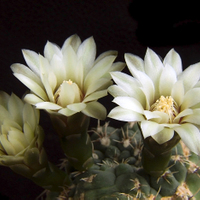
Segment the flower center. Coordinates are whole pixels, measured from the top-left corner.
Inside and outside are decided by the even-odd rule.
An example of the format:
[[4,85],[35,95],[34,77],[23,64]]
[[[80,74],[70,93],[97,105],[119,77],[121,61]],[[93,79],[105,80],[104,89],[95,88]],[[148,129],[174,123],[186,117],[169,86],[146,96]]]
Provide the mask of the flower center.
[[81,102],[83,97],[83,95],[77,84],[70,80],[70,79],[67,81],[63,81],[63,82],[57,90],[54,95],[55,103],[63,107],[65,107],[70,104],[77,103]]
[[162,96],[151,106],[150,111],[158,111],[163,112],[167,114],[168,114],[169,118],[169,123],[172,123],[174,118],[178,115],[179,112],[178,111],[179,109],[177,104],[171,96],[165,96],[167,97]]

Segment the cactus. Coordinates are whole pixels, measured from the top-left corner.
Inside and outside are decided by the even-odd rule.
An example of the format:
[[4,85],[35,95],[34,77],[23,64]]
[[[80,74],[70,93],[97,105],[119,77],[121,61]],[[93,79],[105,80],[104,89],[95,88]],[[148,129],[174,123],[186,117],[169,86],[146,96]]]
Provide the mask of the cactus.
[[[158,177],[147,174],[144,169],[142,163],[142,151],[144,147],[143,138],[137,123],[126,123],[122,129],[111,128],[107,122],[104,126],[98,126],[91,135],[91,139],[94,147],[93,153],[94,163],[92,167],[83,172],[75,171],[70,174],[72,184],[64,188],[64,189],[60,194],[51,192],[47,195],[47,199],[57,199],[61,200],[66,199],[77,200],[81,199],[86,200],[113,200],[118,199],[122,200],[143,199],[156,200],[163,199],[200,199],[200,161],[198,156],[190,151],[181,140],[172,150],[168,166],[162,174]],[[68,168],[66,164],[66,169]]]

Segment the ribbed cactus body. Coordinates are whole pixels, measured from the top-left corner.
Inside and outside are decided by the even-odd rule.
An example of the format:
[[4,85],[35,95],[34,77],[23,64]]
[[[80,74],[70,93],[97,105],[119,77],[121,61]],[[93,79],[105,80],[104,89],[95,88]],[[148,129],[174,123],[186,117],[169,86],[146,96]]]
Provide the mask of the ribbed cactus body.
[[102,127],[98,127],[91,136],[91,140],[93,141],[94,151],[93,150],[94,165],[89,169],[84,172],[75,172],[71,173],[71,177],[72,183],[70,187],[66,187],[58,199],[85,200],[118,200],[147,199],[151,200],[182,199],[200,199],[200,172],[199,168],[200,164],[200,160],[198,156],[190,152],[188,148],[181,142],[173,148],[170,161],[164,173],[157,178],[146,173],[142,166],[142,155],[143,141],[138,124],[127,124],[121,129],[114,129],[107,124]]

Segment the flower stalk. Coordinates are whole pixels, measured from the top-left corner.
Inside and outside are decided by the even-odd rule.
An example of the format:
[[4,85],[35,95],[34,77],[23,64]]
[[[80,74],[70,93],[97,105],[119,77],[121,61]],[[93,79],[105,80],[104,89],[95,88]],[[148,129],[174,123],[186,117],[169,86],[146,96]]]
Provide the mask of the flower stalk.
[[89,136],[87,132],[90,120],[90,118],[82,113],[81,112],[76,114],[69,117],[67,117],[63,115],[53,114],[50,115],[52,123],[60,138],[61,146],[68,159],[69,163],[76,169],[80,171],[83,171],[87,169],[92,166],[93,162],[92,153],[92,143]]
[[180,138],[176,131],[172,139],[162,144],[157,143],[151,136],[143,140],[143,144],[144,144],[142,152],[142,164],[145,171],[150,175],[158,178],[159,177],[166,172],[169,162],[171,158],[172,148],[177,145],[180,140]]

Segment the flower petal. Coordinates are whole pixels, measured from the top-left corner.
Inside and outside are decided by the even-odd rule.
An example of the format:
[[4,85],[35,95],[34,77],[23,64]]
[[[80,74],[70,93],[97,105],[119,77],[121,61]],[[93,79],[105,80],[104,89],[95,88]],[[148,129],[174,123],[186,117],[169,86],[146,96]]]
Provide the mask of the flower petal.
[[49,72],[50,74],[49,70],[51,70],[51,68],[48,60],[42,56],[39,56],[40,66],[40,70],[41,76],[40,76],[45,89],[47,94],[50,101],[53,102],[54,100],[53,93],[53,89],[51,87],[52,84],[50,84],[49,79]]
[[62,107],[54,103],[50,102],[41,102],[39,103],[38,103],[35,105],[37,109],[41,109],[54,110],[58,110],[62,108]]
[[138,71],[145,72],[144,65],[144,61],[138,56],[128,53],[126,53],[125,56],[125,60],[129,69],[133,76],[135,76],[135,71]]
[[196,104],[200,103],[200,88],[194,88],[190,90],[185,94],[183,102],[181,105],[181,111],[196,105]]
[[66,116],[70,116],[76,113],[77,112],[68,108],[63,108],[61,109],[57,112]]
[[146,99],[142,90],[140,89],[141,85],[138,80],[134,78],[129,75],[126,74],[121,72],[111,72],[111,75],[113,79],[120,89],[121,89],[128,94],[127,96],[133,97],[137,99],[143,106],[144,108],[146,104]]
[[35,73],[29,69],[29,68],[22,64],[13,64],[12,66],[11,64],[11,69],[13,72],[13,73],[17,74],[21,74],[29,78],[30,79],[35,81],[36,82],[42,87],[42,83],[39,76]]
[[171,95],[171,91],[177,79],[176,73],[175,71],[170,65],[166,64],[160,76],[159,87],[159,91],[160,95],[158,96],[164,95],[162,96],[167,96]]
[[79,47],[77,53],[78,58],[81,59],[84,67],[84,75],[86,75],[93,65],[95,59],[96,53],[96,45],[93,37],[91,37],[87,39],[83,41],[83,42]]
[[118,106],[113,109],[111,111],[108,115],[108,117],[118,120],[123,121],[129,122],[136,121],[140,121],[144,120],[144,119],[143,115],[140,114],[130,110],[122,108],[123,107]]
[[183,101],[184,97],[184,86],[182,81],[180,81],[182,80],[178,81],[172,86],[171,95],[175,102],[179,105],[181,105]]
[[98,102],[94,102],[96,101],[85,104],[87,105],[85,109],[81,111],[84,113],[84,114],[90,117],[92,117],[100,120],[104,120],[106,117],[107,113],[106,109],[103,105]]
[[33,51],[29,50],[24,50],[26,49],[22,50],[23,55],[26,62],[32,71],[38,75],[39,76],[40,76],[39,61],[39,55]]
[[121,107],[125,109],[131,110],[135,112],[137,112],[141,114],[145,113],[144,112],[144,110],[140,102],[135,99],[131,97],[118,97],[114,98],[113,102],[117,104]]
[[200,62],[195,64],[194,64],[185,69],[178,77],[178,80],[182,80],[184,84],[185,92],[186,92],[194,86],[195,86],[195,84],[199,81],[200,75]]
[[142,121],[141,123],[141,127],[142,133],[145,139],[146,138],[150,136],[152,136],[156,134],[164,129],[164,126],[161,124],[155,123],[157,122],[147,121]]
[[60,55],[62,55],[61,52],[60,47],[59,47],[55,44],[52,43],[48,41],[47,42],[44,49],[44,54],[45,58],[47,58],[50,62],[51,60],[55,54],[62,56]]
[[118,86],[117,85],[113,85],[108,88],[108,92],[114,97],[121,96],[128,96],[128,94],[122,89]]
[[113,65],[112,64],[114,61],[116,57],[111,55],[112,56],[108,56],[99,61],[94,67],[90,70],[85,78],[85,80],[84,87],[87,88],[89,87],[89,85],[96,81],[98,79],[105,75],[104,74],[108,73],[109,68]]
[[37,96],[33,94],[27,94],[24,98],[25,101],[30,104],[34,105],[38,103],[43,102],[43,100]]
[[17,78],[32,91],[37,95],[41,97],[43,100],[47,100],[48,98],[45,92],[38,83],[31,79],[21,74],[14,73],[14,76]]
[[86,97],[87,98],[84,98],[83,102],[95,101],[107,95],[107,90],[100,90],[102,91],[98,91],[94,92]]
[[86,108],[86,104],[84,103],[73,103],[75,104],[71,104],[66,107],[73,111],[78,112],[79,112]]
[[170,140],[174,135],[174,130],[169,128],[164,128],[163,130],[158,133],[154,135],[152,135],[152,137],[158,144],[162,144]]
[[185,116],[193,114],[193,113],[192,109],[186,109],[184,110],[177,115],[174,119],[174,123],[180,123],[181,118],[185,117]]
[[112,86],[112,80],[111,82],[110,78],[99,78],[101,79],[97,79],[93,84],[89,85],[89,87],[88,87],[85,95],[86,97],[92,93],[98,90],[103,89],[107,89],[111,84]]
[[168,62],[169,65],[173,67],[177,75],[179,75],[182,71],[182,61],[178,53],[173,49],[171,49],[167,54],[165,57],[163,62],[165,66]]
[[185,116],[182,120],[182,123],[186,122],[189,123],[187,122],[194,124],[200,125],[200,109],[193,109],[193,113],[190,115]]
[[66,49],[67,48],[70,46],[73,48],[74,52],[78,52],[77,51],[81,43],[81,41],[80,37],[76,34],[75,34],[71,36],[66,39],[62,47],[62,51],[63,53]]
[[195,153],[199,155],[200,155],[200,133],[198,129],[198,128],[193,125],[188,123],[185,123],[183,124],[179,127],[175,127],[174,129],[179,135],[188,148]]

